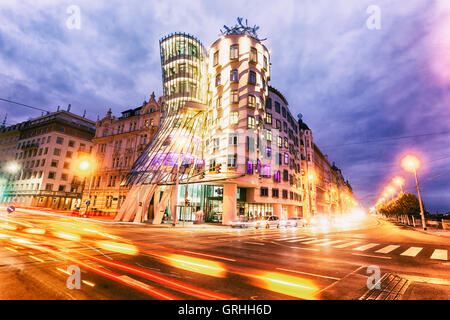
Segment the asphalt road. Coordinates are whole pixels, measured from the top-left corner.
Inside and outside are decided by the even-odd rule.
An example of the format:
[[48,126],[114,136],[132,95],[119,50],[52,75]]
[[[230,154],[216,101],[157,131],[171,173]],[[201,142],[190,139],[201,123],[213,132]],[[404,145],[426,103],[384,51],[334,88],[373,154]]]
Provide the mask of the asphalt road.
[[[450,238],[417,232],[373,217],[368,217],[349,227],[337,229],[290,228],[286,229],[237,229],[219,226],[202,226],[174,227],[109,223],[68,217],[59,217],[19,211],[11,217],[0,216],[0,299],[228,299],[372,299],[450,299],[450,264],[448,257]],[[80,289],[69,289],[67,282],[75,284],[68,266],[78,266],[80,270]]]

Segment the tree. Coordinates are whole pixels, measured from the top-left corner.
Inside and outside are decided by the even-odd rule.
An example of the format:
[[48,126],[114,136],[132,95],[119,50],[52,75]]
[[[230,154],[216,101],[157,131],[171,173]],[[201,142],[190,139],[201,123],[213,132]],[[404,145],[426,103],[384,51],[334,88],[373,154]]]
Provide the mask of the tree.
[[[420,207],[418,199],[414,194],[408,193],[403,193],[393,200],[388,202],[384,204],[379,204],[376,209],[379,212],[389,217],[395,217],[403,215],[420,215]],[[425,211],[425,205],[424,208]]]

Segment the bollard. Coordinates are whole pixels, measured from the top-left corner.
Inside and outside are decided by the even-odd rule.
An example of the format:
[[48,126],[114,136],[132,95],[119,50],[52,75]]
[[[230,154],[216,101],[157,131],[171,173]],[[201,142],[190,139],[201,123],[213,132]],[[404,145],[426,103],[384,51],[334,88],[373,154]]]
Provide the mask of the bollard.
[[415,221],[414,216],[412,216],[413,225],[415,228]]
[[409,216],[405,216],[407,217],[407,224],[410,225]]

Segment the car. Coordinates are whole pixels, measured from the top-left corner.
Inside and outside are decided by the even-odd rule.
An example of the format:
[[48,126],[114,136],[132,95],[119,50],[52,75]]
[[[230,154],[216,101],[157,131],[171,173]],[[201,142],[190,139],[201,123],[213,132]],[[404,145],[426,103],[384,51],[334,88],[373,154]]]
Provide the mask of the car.
[[279,228],[279,217],[275,216],[265,216],[263,217],[258,219],[253,222],[253,226],[257,229],[261,227],[262,228],[267,228],[274,227]]
[[299,217],[292,217],[285,220],[280,220],[279,224],[281,228],[282,227],[304,227],[305,225],[305,221],[303,218]]
[[234,220],[233,222],[232,220],[230,224],[232,228],[245,228],[250,226],[248,225],[252,223],[251,222],[243,220]]

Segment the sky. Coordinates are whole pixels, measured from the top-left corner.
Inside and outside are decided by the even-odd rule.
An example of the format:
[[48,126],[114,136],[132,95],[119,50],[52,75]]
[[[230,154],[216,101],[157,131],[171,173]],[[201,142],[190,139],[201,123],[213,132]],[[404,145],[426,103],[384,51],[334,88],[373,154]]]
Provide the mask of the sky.
[[[415,192],[414,176],[400,168],[400,158],[409,152],[418,155],[422,164],[418,173],[422,196],[427,210],[432,213],[450,212],[450,1],[444,0],[347,0],[203,1],[199,0],[181,1],[75,1],[14,1],[0,0],[0,98],[12,100],[54,112],[59,104],[63,109],[72,104],[71,111],[95,120],[104,116],[110,107],[115,115],[129,108],[140,106],[154,91],[157,96],[162,95],[159,49],[159,39],[176,30],[196,35],[207,48],[219,37],[221,27],[235,25],[237,16],[247,18],[250,25],[259,25],[259,38],[268,38],[264,43],[271,53],[271,85],[284,94],[293,115],[300,113],[313,132],[315,143],[339,167],[354,189],[355,197],[366,207],[372,206],[395,175],[402,175],[406,180],[405,191]],[[7,125],[39,116],[41,112],[0,101],[0,121],[7,115]],[[79,10],[79,20],[74,20],[73,5]]]

